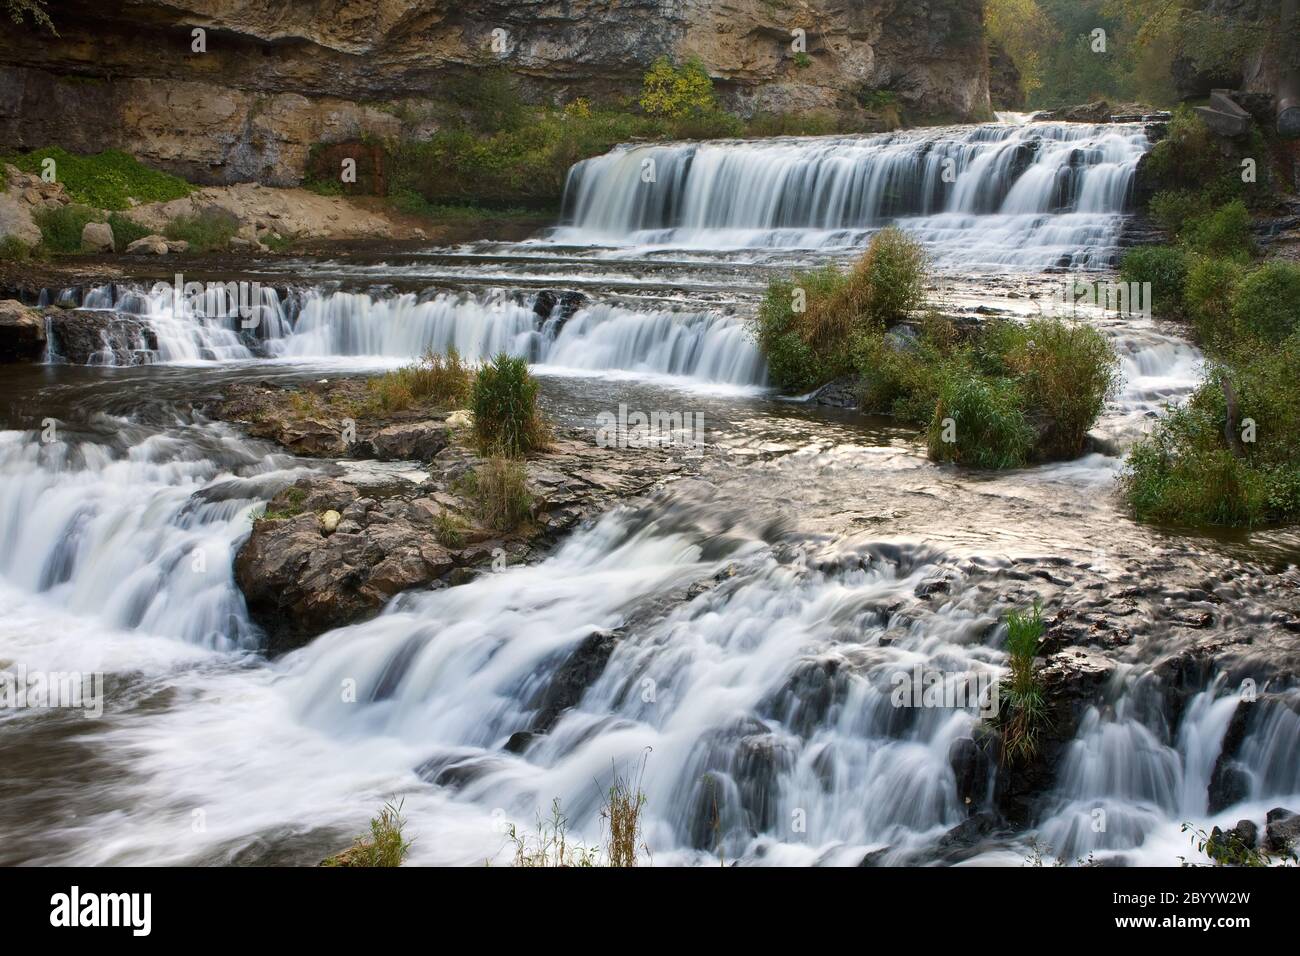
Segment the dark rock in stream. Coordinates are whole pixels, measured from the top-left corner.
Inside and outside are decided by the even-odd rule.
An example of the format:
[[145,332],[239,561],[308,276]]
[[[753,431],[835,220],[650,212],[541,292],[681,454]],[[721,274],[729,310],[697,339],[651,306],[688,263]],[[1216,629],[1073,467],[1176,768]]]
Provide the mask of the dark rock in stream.
[[571,653],[529,704],[536,712],[531,729],[532,734],[546,733],[552,728],[563,712],[577,705],[588,687],[599,678],[621,636],[619,631],[600,630],[592,633]]
[[1278,807],[1268,811],[1266,818],[1265,837],[1263,847],[1265,851],[1274,854],[1294,854],[1300,851],[1300,815],[1290,810]]
[[158,349],[158,340],[153,330],[141,319],[124,313],[93,311],[67,310],[53,308],[44,310],[50,320],[51,352],[54,358],[72,365],[107,365],[128,366],[150,363]]
[[1238,764],[1237,756],[1246,735],[1253,711],[1256,706],[1255,702],[1242,700],[1233,713],[1208,785],[1208,812],[1215,814],[1247,797],[1251,788],[1248,773]]
[[41,312],[26,306],[16,300],[2,300],[0,304],[0,363],[21,361],[25,362],[40,361],[44,354],[46,345],[45,320]]

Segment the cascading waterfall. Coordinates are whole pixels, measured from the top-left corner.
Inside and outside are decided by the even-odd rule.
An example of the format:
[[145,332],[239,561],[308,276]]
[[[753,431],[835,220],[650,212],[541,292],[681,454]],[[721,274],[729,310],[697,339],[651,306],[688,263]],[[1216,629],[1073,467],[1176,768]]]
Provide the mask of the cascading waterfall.
[[921,130],[862,137],[825,137],[626,146],[573,166],[566,186],[563,223],[549,238],[560,243],[723,248],[766,246],[830,249],[861,246],[873,230],[895,221],[927,243],[944,266],[1099,267],[1113,255],[1139,159],[1150,145],[1143,126],[1028,123]]
[[109,627],[141,630],[219,649],[254,648],[259,641],[231,572],[236,542],[247,532],[250,511],[285,476],[277,474],[289,459],[231,434],[224,426],[201,424],[158,430],[104,415],[87,432],[56,426],[57,441],[42,441],[35,433],[0,431],[0,578],[20,591],[43,596],[72,612],[94,617]]
[[362,293],[309,291],[281,298],[273,288],[260,288],[260,306],[245,317],[221,289],[175,300],[170,292],[99,287],[86,295],[86,308],[111,309],[139,317],[158,337],[157,361],[248,360],[259,355],[289,359],[329,359],[347,357],[414,359],[429,349],[442,353],[453,347],[472,362],[489,359],[503,351],[539,365],[586,372],[620,372],[673,376],[718,384],[760,386],[766,382],[765,363],[742,320],[719,313],[660,310],[639,311],[597,302],[566,317],[558,304],[546,318],[538,315],[532,304],[498,291],[479,295],[441,293],[427,298],[405,293],[381,297]]

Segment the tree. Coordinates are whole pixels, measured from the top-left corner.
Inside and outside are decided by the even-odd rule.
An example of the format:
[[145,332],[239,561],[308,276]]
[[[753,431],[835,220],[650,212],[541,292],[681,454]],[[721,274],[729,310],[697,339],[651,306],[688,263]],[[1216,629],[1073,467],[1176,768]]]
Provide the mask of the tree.
[[35,27],[47,29],[57,36],[57,32],[47,11],[48,0],[3,0],[5,7],[14,23],[23,24],[26,16],[30,16]]

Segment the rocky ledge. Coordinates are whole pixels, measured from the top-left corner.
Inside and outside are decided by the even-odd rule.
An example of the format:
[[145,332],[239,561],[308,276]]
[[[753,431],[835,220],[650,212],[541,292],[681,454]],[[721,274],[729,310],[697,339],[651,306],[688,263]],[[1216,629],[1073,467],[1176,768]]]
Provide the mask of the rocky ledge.
[[[235,575],[254,619],[266,630],[273,653],[291,649],[330,629],[364,620],[378,613],[391,598],[403,591],[459,585],[482,570],[531,560],[549,547],[562,533],[622,498],[640,494],[656,483],[684,472],[689,462],[666,451],[651,449],[603,449],[578,430],[558,431],[549,448],[523,462],[531,503],[527,520],[507,531],[486,523],[464,479],[484,462],[467,443],[468,413],[415,409],[393,414],[370,413],[362,403],[364,381],[340,380],[291,389],[268,383],[232,385],[213,415],[245,426],[251,434],[277,442],[299,455],[334,459],[318,473],[300,479],[275,495],[235,558]],[[381,465],[397,461],[409,463],[406,468]]]

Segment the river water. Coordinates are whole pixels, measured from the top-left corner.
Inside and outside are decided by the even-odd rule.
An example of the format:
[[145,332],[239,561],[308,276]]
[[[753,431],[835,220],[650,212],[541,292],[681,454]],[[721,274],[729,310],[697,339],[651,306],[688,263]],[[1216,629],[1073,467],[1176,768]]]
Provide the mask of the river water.
[[[1127,636],[1106,652],[1118,665],[1085,714],[1052,788],[1035,795],[1028,827],[982,835],[962,862],[1021,865],[1036,842],[1053,856],[1172,866],[1191,851],[1180,824],[1230,824],[1280,805],[1300,810],[1300,721],[1294,679],[1300,592],[1295,532],[1195,534],[1135,525],[1113,494],[1125,448],[1197,382],[1201,355],[1179,333],[1147,317],[1086,311],[1119,351],[1125,383],[1096,428],[1099,450],[1076,461],[989,475],[933,465],[913,429],[775,394],[745,322],[773,274],[852,256],[878,226],[894,220],[926,242],[937,267],[931,297],[949,310],[1034,316],[1067,271],[1107,269],[1121,244],[1133,168],[1148,144],[1142,127],[1016,123],[880,136],[627,147],[573,168],[561,223],[533,240],[367,258],[259,263],[264,321],[249,336],[210,299],[180,302],[149,291],[151,279],[85,291],[82,305],[137,315],[157,336],[156,352],[7,369],[0,385],[0,663],[32,671],[104,672],[107,703],[98,719],[67,710],[0,710],[0,863],[311,863],[347,844],[386,799],[402,800],[415,864],[509,862],[506,822],[529,826],[559,798],[576,836],[597,841],[601,798],[612,776],[644,766],[645,840],[657,864],[830,864],[952,860],[940,838],[966,818],[948,752],[976,726],[975,708],[894,708],[890,678],[914,667],[994,681],[1004,672],[1002,614],[1033,601],[1108,618]],[[505,349],[532,360],[548,415],[585,429],[616,408],[702,414],[707,443],[697,476],[616,508],[573,533],[546,560],[396,601],[378,619],[327,633],[297,652],[269,661],[232,578],[231,560],[264,500],[320,463],[296,458],[195,411],[234,380],[309,380],[381,370],[451,344],[473,359]],[[504,750],[570,656],[597,630],[618,637],[607,664],[571,709],[520,754]],[[1246,788],[1236,804],[1211,815],[1206,791],[1245,675],[1267,696],[1236,755]],[[1218,649],[1220,664],[1182,675],[1183,703],[1170,703],[1168,660],[1192,643]],[[539,290],[584,292],[577,312],[537,319]]]

